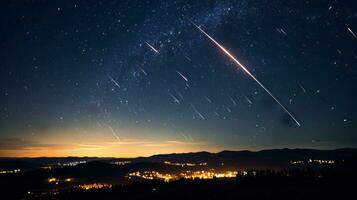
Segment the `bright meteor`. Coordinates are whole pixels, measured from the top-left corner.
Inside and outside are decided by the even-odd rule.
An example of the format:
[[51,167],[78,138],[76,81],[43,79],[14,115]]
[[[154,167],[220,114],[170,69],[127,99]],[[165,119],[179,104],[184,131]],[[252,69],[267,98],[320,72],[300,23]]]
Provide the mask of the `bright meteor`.
[[293,115],[278,101],[278,99],[273,96],[273,95],[260,81],[242,64],[227,50],[221,45],[213,38],[209,35],[200,27],[191,21],[192,24],[201,32],[207,37],[217,46],[229,57],[244,71],[270,95],[281,107],[296,123],[298,126],[302,126],[301,125]]
[[348,27],[347,26],[348,31],[352,34],[355,39],[357,39],[357,37],[355,33]]
[[113,82],[120,90],[120,85],[109,75],[107,75],[111,82]]
[[187,83],[188,81],[187,77],[186,77],[181,73],[178,71],[176,71]]
[[116,133],[113,128],[109,125],[108,126],[108,127],[115,138],[120,142],[122,140],[120,138]]
[[148,46],[150,48],[156,53],[159,53],[159,51],[147,42],[145,42]]

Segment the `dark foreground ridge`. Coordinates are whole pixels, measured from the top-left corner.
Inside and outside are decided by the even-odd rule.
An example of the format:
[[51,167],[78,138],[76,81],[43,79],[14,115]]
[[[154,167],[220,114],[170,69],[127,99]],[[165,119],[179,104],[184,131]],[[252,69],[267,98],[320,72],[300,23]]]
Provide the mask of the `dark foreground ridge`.
[[274,173],[265,171],[254,176],[238,177],[235,179],[228,179],[192,180],[182,179],[177,181],[166,183],[162,181],[144,181],[122,186],[115,186],[110,188],[106,188],[87,190],[66,190],[60,191],[55,195],[51,194],[43,195],[29,195],[26,199],[72,200],[79,199],[160,199],[231,199],[279,199],[283,200],[290,199],[345,199],[354,194],[352,182],[357,176],[333,176],[321,178],[314,176],[313,172],[300,171],[301,174],[288,177],[283,173]]
[[302,149],[278,149],[254,152],[248,151],[224,151],[217,153],[202,152],[194,153],[156,155],[152,156],[127,159],[121,158],[74,157],[62,158],[1,158],[0,163],[0,195],[6,199],[121,199],[145,199],[149,198],[166,199],[234,199],[238,198],[261,199],[266,198],[273,199],[321,199],[338,198],[351,192],[352,182],[356,180],[357,158],[357,149],[322,150]]

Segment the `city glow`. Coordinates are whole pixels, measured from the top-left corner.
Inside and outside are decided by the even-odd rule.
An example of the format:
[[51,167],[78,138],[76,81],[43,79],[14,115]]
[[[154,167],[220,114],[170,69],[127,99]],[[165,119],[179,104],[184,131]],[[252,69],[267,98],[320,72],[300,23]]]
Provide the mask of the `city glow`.
[[55,184],[58,185],[60,183],[66,182],[70,182],[74,181],[74,178],[60,178],[62,179],[54,177],[51,177],[47,179],[47,182],[51,184]]
[[112,186],[111,184],[101,183],[94,183],[90,184],[84,184],[76,186],[80,189],[85,190],[99,189],[106,188],[111,188]]
[[15,169],[13,170],[4,170],[0,171],[0,174],[12,174],[21,172],[21,169]]
[[163,163],[167,165],[179,166],[183,167],[187,166],[191,167],[196,166],[205,166],[208,164],[206,163],[178,163],[166,161]]
[[211,170],[185,171],[186,172],[175,173],[169,174],[171,173],[161,173],[156,171],[152,171],[136,172],[129,173],[127,177],[130,179],[135,177],[144,179],[153,180],[157,179],[158,180],[163,180],[166,182],[172,181],[173,180],[177,180],[182,178],[187,179],[203,179],[224,178],[235,178],[239,172],[235,171],[227,171],[217,172],[213,169]]
[[302,164],[306,163],[311,164],[321,164],[319,165],[326,164],[335,164],[335,161],[333,160],[327,160],[313,159],[309,159],[305,161],[303,160],[290,161],[289,163],[292,164],[296,165],[297,164]]
[[120,165],[124,165],[129,164],[132,162],[130,161],[114,161],[116,162],[111,162],[111,164]]

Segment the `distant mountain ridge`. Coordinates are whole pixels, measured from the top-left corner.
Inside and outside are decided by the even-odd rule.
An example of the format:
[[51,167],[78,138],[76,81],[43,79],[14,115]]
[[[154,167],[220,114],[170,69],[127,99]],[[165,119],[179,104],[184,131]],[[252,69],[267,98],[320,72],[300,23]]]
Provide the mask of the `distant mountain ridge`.
[[291,166],[291,162],[298,161],[308,162],[308,160],[316,160],[333,161],[337,163],[345,162],[348,163],[355,163],[357,159],[357,149],[351,148],[346,148],[330,150],[302,149],[272,149],[257,151],[249,151],[245,150],[241,151],[229,151],[227,150],[216,153],[212,153],[204,151],[200,152],[163,154],[160,154],[147,157],[127,158],[117,158],[85,157],[57,157],[53,158],[49,157],[31,158],[0,158],[0,168],[11,168],[11,164],[15,165],[22,162],[29,166],[34,166],[69,162],[84,161],[88,162],[97,161],[109,163],[117,161],[131,161],[131,163],[162,163],[166,162],[181,163],[206,163],[210,166],[222,166],[236,168],[282,168]]
[[352,161],[357,160],[357,149],[349,148],[330,150],[302,149],[276,149],[256,151],[223,151],[216,153],[212,153],[206,152],[165,154],[155,155],[148,157],[141,157],[131,160],[134,162],[163,162],[167,161],[180,163],[183,162],[189,162],[196,163],[203,162],[211,164],[223,164],[227,166],[247,168],[260,168],[263,166],[272,168],[279,167],[285,167],[290,165],[290,162],[299,161],[318,160],[322,160],[326,161],[330,160],[338,162]]

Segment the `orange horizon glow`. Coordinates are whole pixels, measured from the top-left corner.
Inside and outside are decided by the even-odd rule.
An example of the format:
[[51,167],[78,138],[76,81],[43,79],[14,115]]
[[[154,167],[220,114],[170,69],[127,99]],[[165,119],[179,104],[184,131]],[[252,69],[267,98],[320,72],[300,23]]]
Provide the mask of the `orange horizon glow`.
[[[125,128],[110,128],[104,127],[88,129],[80,129],[72,128],[56,130],[53,129],[47,132],[24,136],[21,134],[13,134],[13,138],[0,138],[0,157],[27,157],[31,158],[38,157],[104,157],[133,158],[143,156],[150,156],[159,154],[182,153],[199,152],[206,151],[214,153],[225,150],[244,150],[248,149],[254,151],[263,150],[264,148],[252,145],[240,144],[222,144],[218,139],[213,143],[210,139],[200,138],[194,134],[186,132],[190,137],[173,132],[174,133],[157,130]],[[283,146],[278,145],[266,147],[270,149],[275,148],[296,148],[296,146]],[[299,148],[317,148],[308,143],[298,145]],[[331,146],[326,145],[326,147],[319,146],[319,149],[331,149]],[[333,148],[340,148],[338,145]],[[190,135],[194,135],[193,139]]]
[[149,156],[157,154],[178,153],[182,153],[202,151],[217,151],[221,149],[214,147],[205,141],[191,140],[186,140],[178,137],[168,137],[164,140],[148,134],[146,138],[125,131],[116,130],[116,134],[120,135],[120,137],[114,137],[110,129],[96,129],[89,131],[76,131],[72,129],[55,131],[44,134],[27,137],[0,138],[0,157],[81,157],[114,157],[129,158],[141,156]]
[[[193,144],[188,144],[184,143],[180,144],[172,144],[177,141],[167,141],[160,144],[156,144],[152,143],[153,145],[149,144],[149,146],[146,145],[141,147],[137,146],[128,146],[122,147],[116,146],[98,147],[95,145],[88,145],[88,147],[77,147],[61,149],[62,148],[57,148],[53,149],[49,148],[36,149],[14,150],[0,150],[0,157],[10,157],[21,158],[26,157],[30,158],[43,157],[106,157],[129,158],[133,158],[143,156],[150,156],[160,154],[183,153],[190,153],[194,152],[207,151],[215,153],[220,151],[224,149],[222,149],[211,147],[200,147]],[[192,145],[188,147],[187,145]]]
[[72,127],[48,130],[45,132],[37,133],[33,135],[24,135],[23,133],[13,134],[13,138],[0,138],[0,157],[67,157],[71,156],[78,157],[112,157],[129,158],[141,156],[149,156],[157,154],[176,153],[182,153],[202,151],[216,151],[221,150],[215,145],[209,144],[205,141],[201,140],[197,137],[194,139],[186,139],[181,135],[176,133],[168,132],[164,130],[154,130],[147,127],[138,128],[124,127],[119,128],[103,125],[95,127],[79,128]]

